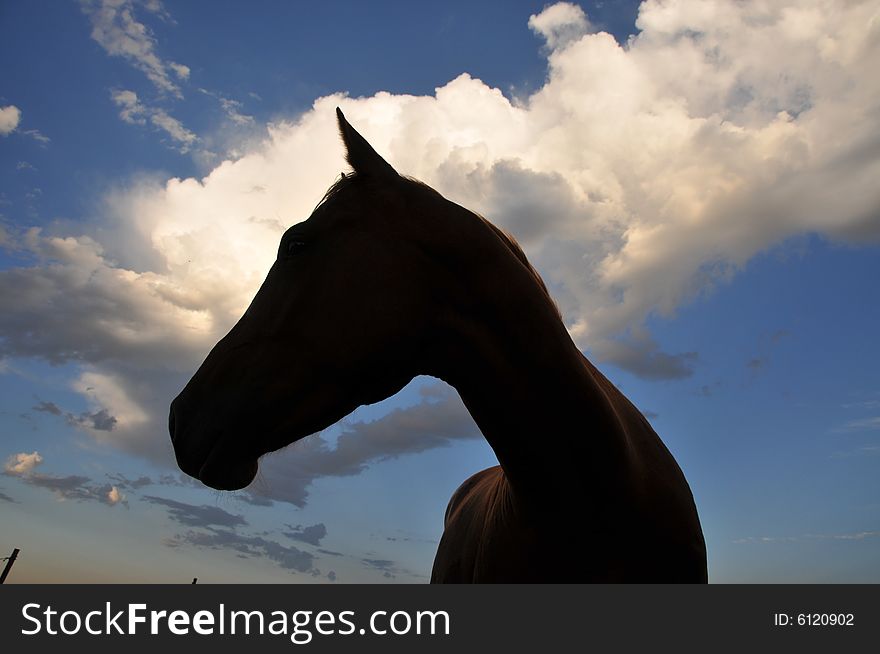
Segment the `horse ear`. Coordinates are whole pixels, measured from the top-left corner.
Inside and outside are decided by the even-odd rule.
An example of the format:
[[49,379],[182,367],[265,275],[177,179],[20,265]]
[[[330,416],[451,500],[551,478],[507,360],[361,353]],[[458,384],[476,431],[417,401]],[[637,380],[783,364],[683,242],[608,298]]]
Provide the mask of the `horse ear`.
[[347,121],[338,106],[336,110],[340,134],[346,149],[346,159],[357,174],[379,177],[384,176],[391,176],[398,177],[397,173]]

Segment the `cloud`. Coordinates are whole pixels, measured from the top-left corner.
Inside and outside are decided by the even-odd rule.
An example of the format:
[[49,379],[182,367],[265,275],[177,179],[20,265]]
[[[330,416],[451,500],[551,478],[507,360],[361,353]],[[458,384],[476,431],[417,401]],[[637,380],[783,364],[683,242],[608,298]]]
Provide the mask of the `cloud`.
[[191,71],[189,67],[182,64],[177,63],[173,62],[168,62],[168,66],[172,69],[179,79],[184,80],[188,79]]
[[144,116],[147,112],[146,108],[139,102],[137,94],[134,91],[122,89],[111,91],[111,99],[120,109],[119,115],[122,120],[130,124],[145,124],[146,120]]
[[245,492],[236,496],[243,501],[254,506],[270,507],[274,505],[274,501],[266,497],[255,495],[249,492]]
[[693,366],[699,359],[698,353],[692,351],[673,355],[662,352],[656,342],[644,330],[634,330],[633,334],[613,340],[606,340],[599,342],[592,352],[602,360],[615,362],[615,364],[644,379],[654,380],[687,378],[693,374]]
[[880,399],[872,399],[862,400],[844,403],[840,407],[847,409],[865,409],[867,410],[880,409]]
[[0,492],[0,501],[3,501],[11,503],[17,503],[19,502],[10,496],[2,492]]
[[10,106],[0,107],[0,136],[6,136],[15,131],[19,124],[21,116],[21,112],[15,105],[8,105]]
[[112,431],[118,421],[116,417],[109,414],[106,409],[102,409],[93,413],[85,412],[77,416],[68,415],[69,420],[72,424],[100,431]]
[[844,458],[870,456],[875,456],[880,455],[880,445],[867,445],[847,450],[833,452],[830,457],[835,459]]
[[43,457],[35,451],[29,454],[24,452],[11,455],[6,461],[4,467],[4,471],[8,474],[17,476],[26,475],[30,473],[43,462]]
[[756,374],[762,371],[766,367],[768,362],[766,357],[756,357],[751,359],[745,364],[751,373]]
[[135,11],[139,4],[150,13],[156,14],[163,18],[169,18],[160,2],[139,3],[132,0],[81,0],[82,11],[89,17],[92,26],[91,37],[111,56],[121,57],[147,77],[159,91],[182,98],[179,86],[171,79],[171,71],[180,79],[187,79],[190,69],[184,65],[162,59],[156,52],[157,41],[148,27],[136,18]]
[[183,534],[176,534],[167,544],[173,548],[183,544],[209,549],[228,549],[249,557],[265,557],[277,563],[281,568],[292,571],[305,573],[313,570],[314,555],[292,546],[285,546],[275,541],[259,536],[248,536],[224,529],[215,529],[211,528],[206,531],[189,531]]
[[[591,28],[569,5],[554,5],[532,19],[532,28],[547,41],[547,79],[533,94],[514,100],[465,73],[424,96],[382,94],[354,99],[341,93],[317,99],[309,112],[268,125],[266,138],[218,165],[201,179],[138,179],[107,194],[100,215],[84,217],[80,234],[32,230],[3,237],[34,263],[0,272],[0,356],[38,357],[81,367],[75,386],[92,404],[91,413],[104,409],[117,420],[112,433],[89,429],[95,439],[168,464],[173,460],[164,434],[169,402],[208,351],[242,313],[269,269],[284,228],[307,217],[343,163],[333,112],[336,105],[395,167],[432,185],[456,202],[482,213],[518,237],[547,282],[576,341],[594,357],[650,379],[685,379],[700,361],[697,352],[666,352],[643,328],[649,316],[673,316],[677,308],[733,278],[754,255],[806,232],[856,244],[875,244],[880,238],[880,80],[874,70],[880,51],[875,10],[869,3],[776,2],[762,5],[711,0],[646,1],[639,11],[638,32],[625,44]],[[317,436],[264,461],[270,496],[303,504],[310,481],[323,474],[356,474],[372,461],[451,442],[425,428],[415,439],[350,438],[335,449]],[[96,40],[132,44],[114,51],[158,78],[157,88],[179,76],[155,53],[155,40],[134,17],[130,1],[114,7],[93,2],[86,9],[100,29]],[[143,103],[127,95],[119,111]],[[151,124],[154,113],[131,112]],[[173,140],[176,127],[159,124]]]
[[816,540],[859,541],[880,536],[880,531],[860,531],[862,532],[831,534],[805,534],[794,536],[768,537],[769,536],[755,537],[746,537],[737,539],[733,541],[736,544],[770,543],[787,542],[794,542]]
[[59,500],[96,501],[111,506],[118,504],[127,505],[125,497],[116,487],[109,484],[96,485],[89,477],[78,475],[71,475],[61,476],[49,474],[43,474],[35,472],[35,468],[43,463],[44,458],[36,451],[29,454],[25,453],[14,454],[7,458],[4,467],[4,474],[13,477],[26,484],[48,490],[54,493]]
[[326,526],[322,522],[314,525],[305,527],[298,525],[296,527],[288,526],[292,531],[284,532],[284,535],[291,539],[303,542],[318,547],[322,539],[326,536],[327,532]]
[[414,577],[422,577],[423,575],[414,573],[399,567],[394,561],[385,559],[363,558],[360,560],[368,570],[373,570],[381,572],[383,577],[389,579],[393,579],[402,574]]
[[236,125],[241,126],[254,124],[254,117],[240,112],[244,107],[243,102],[233,99],[227,98],[218,93],[202,88],[198,88],[199,92],[214,98],[218,101],[224,113],[229,120]]
[[141,498],[147,502],[166,507],[169,517],[179,523],[187,526],[202,527],[216,526],[233,528],[239,526],[243,526],[249,524],[242,516],[232,514],[220,508],[207,505],[198,506],[170,499],[150,495],[146,495]]
[[32,409],[38,412],[46,413],[57,416],[64,416],[69,425],[100,431],[112,431],[118,422],[117,418],[109,413],[106,409],[100,409],[93,412],[83,412],[78,415],[64,411],[52,402],[42,401],[35,405]]
[[161,109],[153,109],[149,119],[151,123],[165,132],[176,142],[180,145],[179,149],[181,153],[186,153],[191,145],[198,140],[196,134],[185,128],[181,122]]
[[344,556],[341,552],[331,551],[333,550],[322,549],[318,548],[317,551],[324,554],[331,556],[337,557]]
[[134,480],[130,480],[124,475],[120,473],[116,473],[107,475],[119,488],[135,490],[156,483],[148,476],[141,476]]
[[373,559],[365,558],[361,560],[370,567],[382,570],[386,570],[394,565],[394,561],[382,559]]
[[47,401],[41,401],[36,405],[32,407],[33,411],[48,413],[52,415],[59,416],[63,414],[63,411],[55,404],[51,402]]
[[187,128],[178,120],[170,115],[162,108],[148,106],[142,103],[134,91],[122,89],[111,91],[111,99],[120,109],[119,117],[128,124],[145,125],[148,121],[155,127],[166,133],[175,143],[179,152],[186,153],[198,140],[198,136]]
[[[84,12],[90,17],[93,26],[92,37],[112,56],[121,56],[146,75],[158,90],[178,98],[183,98],[180,88],[171,78],[172,73],[178,79],[184,81],[189,78],[190,68],[177,62],[162,60],[155,52],[156,41],[148,28],[133,16],[138,3],[132,0],[83,0],[81,4]],[[169,136],[179,153],[186,154],[199,139],[195,133],[185,127],[181,121],[170,115],[166,109],[143,101],[134,91],[126,89],[111,90],[111,98],[120,110],[119,116],[126,123],[138,125],[149,124]],[[159,2],[143,3],[144,9],[170,22],[170,16]]]
[[51,142],[50,138],[42,134],[39,130],[35,129],[29,129],[27,130],[23,130],[21,133],[28,136],[38,142],[41,146],[45,147],[47,145]]
[[125,501],[125,496],[120,492],[116,486],[112,486],[107,493],[107,500],[108,504],[113,505],[117,504],[121,502]]
[[537,34],[543,37],[551,50],[561,48],[578,39],[591,31],[591,26],[582,8],[569,2],[560,2],[545,7],[543,11],[536,15],[531,15],[527,25]]
[[480,432],[459,398],[451,389],[438,386],[430,389],[421,403],[406,408],[396,409],[380,419],[369,422],[356,422],[345,425],[333,448],[319,435],[310,436],[281,451],[265,457],[261,460],[259,478],[247,490],[252,495],[278,501],[288,502],[300,507],[306,505],[309,485],[318,477],[358,475],[372,463],[449,445],[458,440],[480,438]]
[[837,428],[833,431],[840,433],[872,431],[880,430],[880,416],[874,416],[860,419],[852,420]]
[[243,102],[221,97],[219,99],[221,106],[229,119],[234,123],[238,125],[246,125],[251,124],[255,121],[252,116],[244,114],[240,111],[243,107]]

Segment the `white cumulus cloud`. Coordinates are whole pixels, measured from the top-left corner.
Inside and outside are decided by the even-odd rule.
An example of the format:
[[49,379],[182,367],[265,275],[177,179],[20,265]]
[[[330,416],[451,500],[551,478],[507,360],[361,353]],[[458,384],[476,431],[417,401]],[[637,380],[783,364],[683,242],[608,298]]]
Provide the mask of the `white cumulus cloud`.
[[24,452],[11,455],[6,461],[4,465],[4,471],[8,474],[16,476],[26,475],[30,473],[39,465],[43,462],[43,457],[35,451],[29,454]]
[[13,105],[2,107],[0,107],[0,135],[6,136],[14,131],[20,123],[21,113],[20,109]]
[[591,31],[591,25],[585,13],[581,7],[575,4],[567,2],[560,2],[546,7],[539,14],[530,16],[528,24],[533,31],[544,38],[551,49],[561,47]]
[[106,494],[106,502],[112,506],[124,501],[126,497],[119,490],[116,486],[112,486]]

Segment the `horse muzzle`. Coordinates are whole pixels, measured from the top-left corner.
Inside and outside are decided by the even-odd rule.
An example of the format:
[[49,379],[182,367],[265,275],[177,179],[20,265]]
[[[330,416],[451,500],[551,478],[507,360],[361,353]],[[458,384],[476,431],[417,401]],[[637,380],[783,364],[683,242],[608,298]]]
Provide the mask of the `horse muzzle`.
[[237,490],[248,486],[253,480],[258,470],[257,458],[245,455],[235,446],[233,440],[220,433],[213,434],[207,429],[200,429],[200,434],[194,434],[183,426],[177,399],[171,405],[169,416],[169,430],[178,466],[186,474],[217,490]]

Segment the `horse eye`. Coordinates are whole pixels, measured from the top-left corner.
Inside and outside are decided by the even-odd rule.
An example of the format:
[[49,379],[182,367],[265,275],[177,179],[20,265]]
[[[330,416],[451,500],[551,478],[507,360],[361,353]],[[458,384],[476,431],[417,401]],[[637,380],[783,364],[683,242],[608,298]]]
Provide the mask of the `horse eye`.
[[306,242],[303,238],[294,237],[289,240],[287,246],[287,254],[291,255],[295,254],[306,246]]

